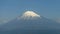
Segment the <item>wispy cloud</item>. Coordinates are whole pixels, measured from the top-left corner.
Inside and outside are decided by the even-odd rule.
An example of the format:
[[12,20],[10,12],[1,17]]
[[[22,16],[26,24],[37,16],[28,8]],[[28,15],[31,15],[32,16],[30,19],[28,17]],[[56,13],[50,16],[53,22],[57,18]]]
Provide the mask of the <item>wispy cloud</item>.
[[7,23],[8,21],[9,20],[1,19],[0,20],[0,24]]
[[53,20],[55,20],[55,21],[60,23],[60,18],[57,18]]

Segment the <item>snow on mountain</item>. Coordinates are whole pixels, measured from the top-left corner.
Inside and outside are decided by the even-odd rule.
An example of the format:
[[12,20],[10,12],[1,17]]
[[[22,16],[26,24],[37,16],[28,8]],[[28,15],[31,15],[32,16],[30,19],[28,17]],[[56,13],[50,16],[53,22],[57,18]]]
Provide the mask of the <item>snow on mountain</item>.
[[[5,24],[0,27],[1,30],[0,31],[15,30],[18,30],[16,29],[21,30],[27,30],[25,29],[29,30],[33,30],[31,29],[36,30],[41,30],[42,28],[42,30],[46,29],[44,30],[49,29],[60,29],[59,25],[60,27],[60,24],[58,23],[56,23],[56,22],[46,18],[40,15],[39,15],[32,11],[28,11],[24,13],[23,12],[22,16],[18,17],[20,18],[18,20],[17,18],[12,20],[13,21],[9,21],[9,22]],[[28,19],[28,20],[27,21],[27,19]],[[31,21],[31,19],[32,19],[32,20]]]
[[32,11],[26,11],[26,12],[22,14],[23,15],[18,18],[27,19],[32,19],[41,18],[39,17],[41,16],[36,13]]

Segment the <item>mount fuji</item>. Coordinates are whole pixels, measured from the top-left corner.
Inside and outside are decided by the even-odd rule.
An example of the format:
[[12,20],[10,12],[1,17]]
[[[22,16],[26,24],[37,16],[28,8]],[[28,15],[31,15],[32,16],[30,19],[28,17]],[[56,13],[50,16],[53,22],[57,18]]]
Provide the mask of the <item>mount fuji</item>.
[[60,24],[50,19],[48,19],[32,11],[27,11],[20,16],[12,20],[5,24],[1,26],[0,27],[0,34],[47,34],[52,33],[50,34],[54,33],[52,34],[58,33],[60,32],[55,32],[60,29]]

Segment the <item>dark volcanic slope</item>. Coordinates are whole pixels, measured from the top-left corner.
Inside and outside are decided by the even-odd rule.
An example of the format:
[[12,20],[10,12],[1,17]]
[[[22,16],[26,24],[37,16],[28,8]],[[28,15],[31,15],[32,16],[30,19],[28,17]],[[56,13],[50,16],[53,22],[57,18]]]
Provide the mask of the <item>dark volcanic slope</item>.
[[5,24],[0,27],[1,31],[5,31],[10,30],[19,29],[30,30],[34,29],[32,30],[39,30],[43,29],[41,30],[48,29],[59,29],[60,27],[59,28],[60,24],[54,21],[48,19],[44,17],[41,18],[33,19],[26,20],[22,19],[17,19],[17,18]]
[[[4,25],[0,26],[0,34],[57,34],[58,33],[59,34],[60,31],[60,24],[52,20],[46,18],[42,16],[39,16],[39,15],[37,16],[37,14],[34,13],[33,12],[31,13],[31,12],[27,12],[28,14],[26,15],[26,13],[23,15],[23,18],[19,18],[20,19],[16,18],[17,19],[12,20],[5,24]],[[33,13],[33,14],[32,14]],[[31,15],[30,14],[31,14]],[[34,14],[35,14],[35,15]],[[35,17],[34,17],[35,16]],[[33,17],[33,18],[32,17]]]

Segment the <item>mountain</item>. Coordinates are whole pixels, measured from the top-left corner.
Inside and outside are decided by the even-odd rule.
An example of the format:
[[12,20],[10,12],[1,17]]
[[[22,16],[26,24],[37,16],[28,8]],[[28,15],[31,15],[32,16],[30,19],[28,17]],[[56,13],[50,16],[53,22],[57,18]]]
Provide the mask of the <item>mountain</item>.
[[32,11],[25,11],[27,12],[23,13],[21,17],[18,18],[25,19],[35,19],[35,16],[37,18],[41,18],[39,17],[41,16]]
[[[48,30],[50,33],[51,31],[54,32],[55,31],[56,32],[56,30],[60,29],[60,24],[50,19],[48,19],[40,15],[39,15],[32,11],[27,11],[20,16],[8,22],[8,23],[5,24],[4,25],[0,26],[0,32],[2,32],[2,34],[5,34],[6,33],[6,34],[15,34],[18,33],[18,34],[32,34],[33,33],[33,34],[38,34],[38,33],[41,34],[41,33],[44,33],[45,34],[47,32],[48,33]],[[35,33],[36,31],[37,33]],[[39,32],[40,32],[40,33]]]

